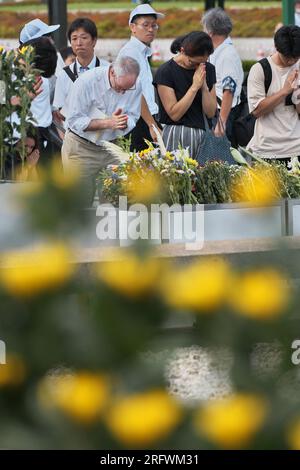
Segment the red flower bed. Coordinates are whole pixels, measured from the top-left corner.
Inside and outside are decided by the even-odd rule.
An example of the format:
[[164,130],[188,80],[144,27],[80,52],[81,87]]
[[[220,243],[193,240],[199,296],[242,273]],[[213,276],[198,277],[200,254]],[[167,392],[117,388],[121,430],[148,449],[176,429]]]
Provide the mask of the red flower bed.
[[[281,8],[257,9],[235,9],[229,10],[234,23],[233,37],[272,37],[274,32],[275,25],[281,21]],[[96,24],[98,29],[99,37],[108,38],[126,38],[129,36],[128,21],[128,12],[93,13],[81,11],[81,12],[68,14],[68,21],[71,22],[79,16],[85,16],[91,18]],[[160,22],[161,26],[158,37],[161,38],[171,38],[200,28],[200,22],[201,12],[192,10],[186,11],[173,9],[165,11],[167,17]],[[1,12],[0,33],[0,37],[5,38],[17,38],[21,29],[25,23],[36,17],[34,14],[28,13],[6,12]],[[47,22],[48,18],[46,14],[40,14],[39,16],[42,20]]]

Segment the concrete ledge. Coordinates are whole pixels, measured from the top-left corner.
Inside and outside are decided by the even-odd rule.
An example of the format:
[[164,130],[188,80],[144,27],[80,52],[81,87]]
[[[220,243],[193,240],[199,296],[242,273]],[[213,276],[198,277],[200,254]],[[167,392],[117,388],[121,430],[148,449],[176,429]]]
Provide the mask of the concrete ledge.
[[[218,241],[211,241],[205,242],[203,248],[194,250],[186,249],[185,244],[179,244],[173,245],[167,244],[153,247],[153,255],[165,258],[190,258],[202,256],[208,256],[221,255],[226,256],[248,254],[252,255],[261,253],[280,252],[284,249],[295,250],[300,250],[300,237],[283,237],[279,239],[269,238],[261,238],[240,240]],[[119,254],[125,248],[105,248],[89,248],[76,250],[75,255],[75,261],[79,263],[91,263],[109,261],[119,258]]]

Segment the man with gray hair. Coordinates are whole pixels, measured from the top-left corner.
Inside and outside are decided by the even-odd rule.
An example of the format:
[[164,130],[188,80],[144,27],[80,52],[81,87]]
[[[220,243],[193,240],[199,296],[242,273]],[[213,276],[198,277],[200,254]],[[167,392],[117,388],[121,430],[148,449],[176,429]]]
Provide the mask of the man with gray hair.
[[228,14],[221,8],[215,8],[208,11],[203,15],[202,20],[204,31],[208,33],[212,40],[214,48],[214,53],[210,56],[209,61],[216,67],[216,80],[217,78],[216,89],[219,112],[219,119],[215,128],[215,134],[219,136],[224,134],[225,129],[227,136],[234,146],[235,143],[232,128],[233,122],[239,112],[239,108],[240,98],[244,76],[241,60],[229,36],[232,30],[232,22]]
[[135,126],[140,116],[140,107],[142,91],[141,85],[137,80],[140,70],[139,65],[136,60],[130,57],[125,56],[117,59],[114,64],[95,68],[86,72],[79,77],[74,84],[71,91],[67,120],[67,129],[62,149],[62,155],[64,170],[68,171],[73,165],[78,168],[81,179],[86,183],[88,202],[92,204],[95,190],[95,180],[100,170],[110,164],[117,164],[121,161],[116,157],[109,154],[103,147],[103,141],[113,141],[118,137],[128,134]]

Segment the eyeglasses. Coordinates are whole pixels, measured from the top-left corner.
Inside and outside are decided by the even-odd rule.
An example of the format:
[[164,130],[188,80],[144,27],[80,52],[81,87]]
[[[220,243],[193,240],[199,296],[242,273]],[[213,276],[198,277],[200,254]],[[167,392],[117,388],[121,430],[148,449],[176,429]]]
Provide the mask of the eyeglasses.
[[136,90],[136,85],[135,84],[130,88],[125,91],[132,91]]
[[157,31],[159,29],[159,25],[156,23],[150,23],[144,22],[146,23],[136,23],[136,26],[146,30],[152,29],[153,31]]

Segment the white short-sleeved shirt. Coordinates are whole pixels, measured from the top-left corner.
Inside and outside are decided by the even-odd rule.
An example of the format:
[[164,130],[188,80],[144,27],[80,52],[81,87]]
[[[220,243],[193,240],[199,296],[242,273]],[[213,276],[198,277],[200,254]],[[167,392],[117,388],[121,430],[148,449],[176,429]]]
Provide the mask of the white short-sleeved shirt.
[[235,107],[240,101],[240,97],[244,75],[241,60],[234,46],[230,37],[227,37],[224,42],[217,47],[209,58],[209,62],[215,66],[216,70],[216,92],[218,99],[222,101],[223,91],[227,89],[232,91],[233,97],[232,107]]
[[[286,158],[300,155],[300,120],[296,108],[292,105],[286,105],[284,101],[279,104],[269,113],[256,119],[254,134],[247,147],[255,153],[267,158]],[[272,57],[267,57],[272,70],[272,80],[267,95],[265,94],[264,77],[263,69],[259,63],[252,66],[248,78],[248,95],[249,111],[251,112],[256,109],[260,102],[266,98],[281,90],[288,75],[292,70],[299,67],[299,63],[289,67],[279,67],[272,59]]]
[[[31,122],[35,127],[39,127],[46,128],[50,126],[52,122],[52,113],[50,101],[50,91],[49,80],[46,78],[42,78],[42,92],[34,98],[31,104],[30,110],[33,116],[33,120],[28,119],[28,122]],[[13,112],[11,118],[12,122],[16,124],[20,124],[20,119],[16,112]],[[17,140],[21,137],[20,133],[14,128],[14,139]]]
[[[111,141],[130,132],[135,127],[136,123],[140,116],[142,89],[140,82],[137,81],[134,89],[128,90],[123,94],[119,93],[112,89],[109,80],[109,66],[97,67],[82,74],[74,83],[70,92],[69,111],[67,121],[68,128],[80,136],[91,141],[97,145],[101,145],[101,141],[105,140]],[[98,132],[85,131],[93,118],[95,110],[107,116],[111,116],[119,107],[123,113],[128,115],[128,125],[126,129],[122,130],[114,130],[108,129]]]
[[[55,88],[55,92],[53,104],[54,109],[59,109],[63,108],[67,114],[68,106],[68,96],[70,92],[73,82],[64,70],[62,70],[58,75],[56,82]],[[76,61],[70,65],[71,72],[74,72],[74,66],[76,62],[76,68],[79,76],[85,72],[81,70],[81,65],[76,58]],[[95,55],[90,63],[87,67],[90,70],[96,67],[96,57]],[[106,66],[110,64],[107,61],[101,58],[100,62],[100,66],[104,65]]]
[[134,58],[139,64],[140,68],[139,81],[141,82],[143,91],[143,95],[147,103],[149,110],[152,115],[156,115],[158,112],[158,106],[155,100],[155,92],[153,84],[153,78],[151,69],[148,58],[153,54],[151,48],[146,45],[142,42],[136,38],[132,36],[130,40],[123,46],[119,52],[118,57],[123,56],[128,56]]

